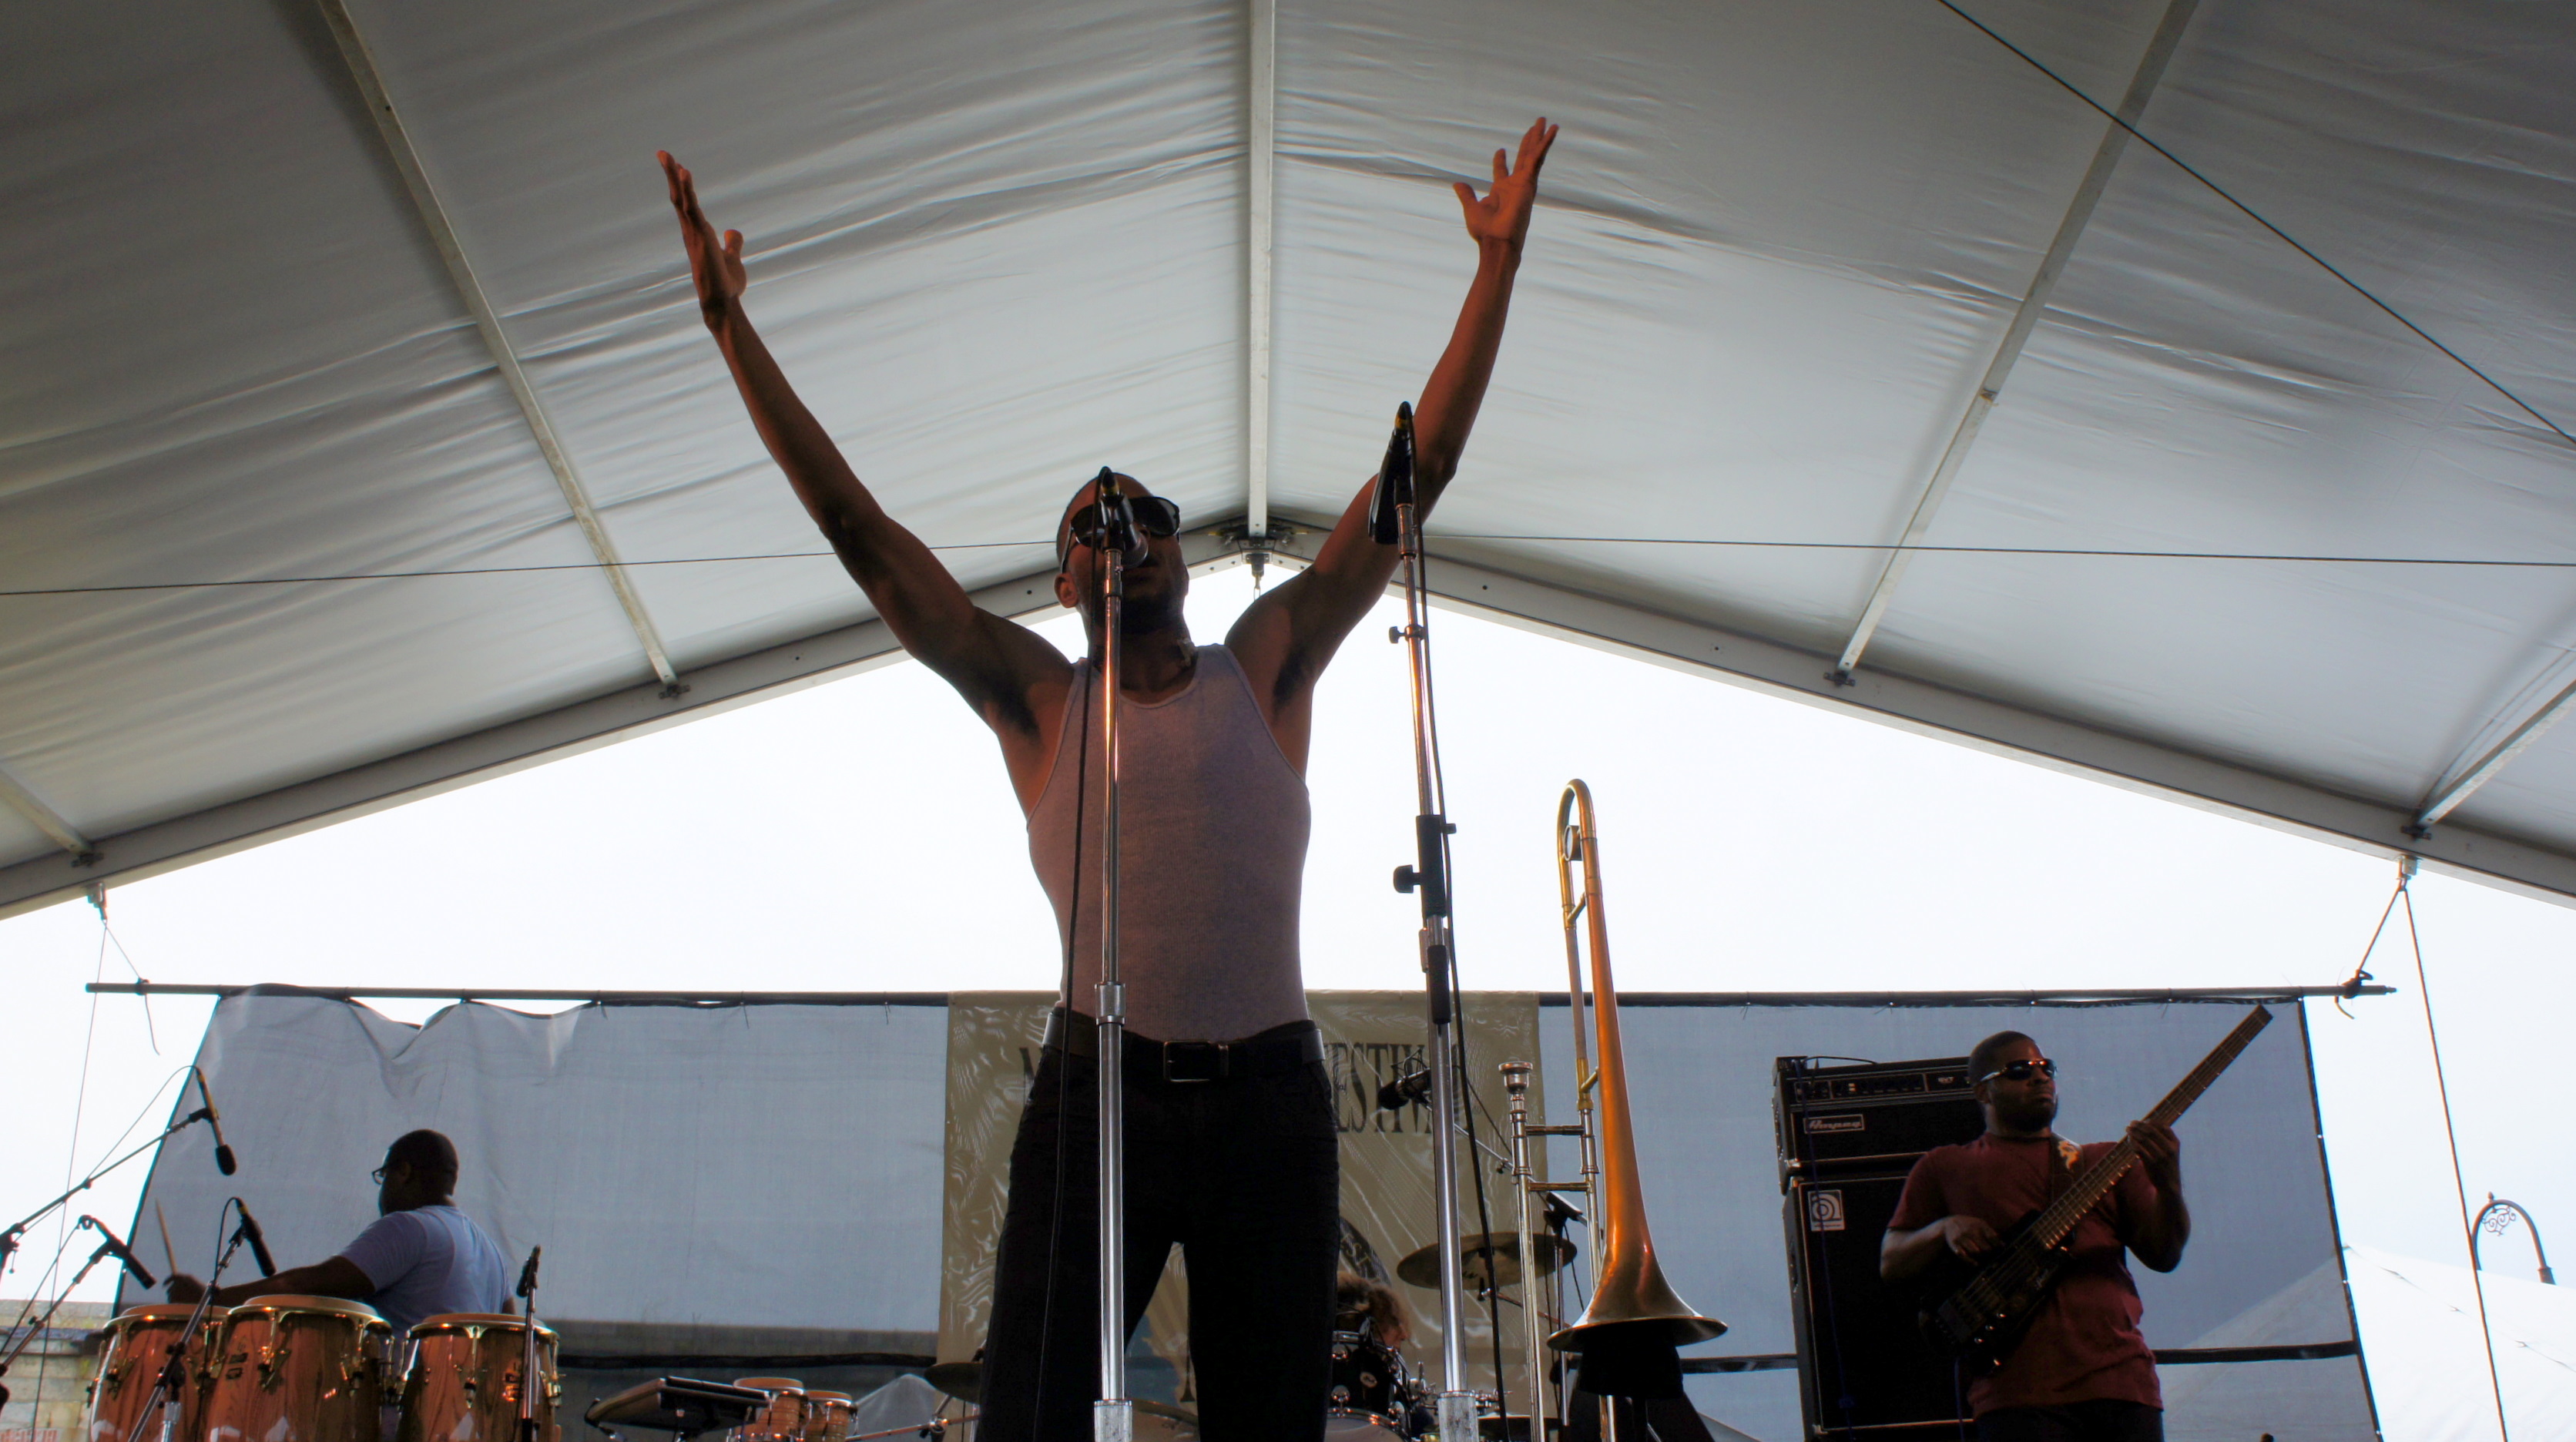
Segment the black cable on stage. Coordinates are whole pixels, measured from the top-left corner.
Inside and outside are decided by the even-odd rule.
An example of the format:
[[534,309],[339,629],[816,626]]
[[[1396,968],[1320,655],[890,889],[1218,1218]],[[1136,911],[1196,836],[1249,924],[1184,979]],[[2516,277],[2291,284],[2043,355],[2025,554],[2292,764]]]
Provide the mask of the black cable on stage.
[[2189,163],[1951,0],[1934,0],[2158,154],[2394,320],[2486,384],[2491,389],[2571,446],[2576,446],[2575,436],[2481,369]]

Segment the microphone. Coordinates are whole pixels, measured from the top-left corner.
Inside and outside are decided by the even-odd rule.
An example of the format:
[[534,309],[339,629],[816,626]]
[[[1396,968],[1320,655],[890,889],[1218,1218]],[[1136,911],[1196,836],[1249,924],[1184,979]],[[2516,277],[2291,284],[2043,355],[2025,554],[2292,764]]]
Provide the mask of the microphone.
[[1105,465],[1094,481],[1095,493],[1097,548],[1116,551],[1130,564],[1143,555],[1145,548],[1144,540],[1135,522],[1129,499],[1118,488],[1114,472]]
[[1425,1104],[1433,1081],[1429,1068],[1418,1065],[1414,1069],[1395,1079],[1381,1085],[1377,1094],[1378,1105],[1382,1110],[1397,1111],[1409,1104]]
[[230,1198],[239,1218],[238,1235],[248,1243],[260,1268],[262,1277],[274,1277],[278,1270],[266,1244],[262,1230],[240,1198]]
[[1398,506],[1412,503],[1415,498],[1413,411],[1409,401],[1400,404],[1373,496],[1370,525],[1373,539],[1380,544],[1395,544],[1401,539]]
[[77,1225],[90,1227],[100,1233],[103,1239],[100,1249],[101,1254],[115,1257],[143,1288],[149,1289],[157,1285],[155,1277],[123,1242],[105,1224],[94,1217],[84,1214]]
[[542,1247],[533,1247],[520,1275],[516,1287],[516,1295],[524,1299],[532,1296],[538,1285],[538,1273]]
[[220,1126],[219,1115],[213,1103],[202,1068],[192,1066],[205,1106],[196,1114],[207,1120],[215,1140],[215,1160],[220,1173],[228,1177],[237,1172],[237,1161],[234,1152],[225,1142]]

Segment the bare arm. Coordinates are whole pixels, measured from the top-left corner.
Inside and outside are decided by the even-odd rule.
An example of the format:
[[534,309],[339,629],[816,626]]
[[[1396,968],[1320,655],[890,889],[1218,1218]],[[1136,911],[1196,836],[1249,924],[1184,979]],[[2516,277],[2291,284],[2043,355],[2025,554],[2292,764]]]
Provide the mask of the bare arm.
[[1991,1225],[1977,1217],[1954,1214],[1913,1230],[1889,1229],[1883,1236],[1880,1266],[1882,1278],[1893,1283],[1909,1280],[1928,1270],[1945,1250],[1974,1263],[1994,1248],[1999,1238]]
[[747,280],[740,231],[717,233],[702,211],[691,173],[664,151],[660,154],[706,324],[718,343],[757,431],[809,514],[906,651],[947,679],[1004,738],[1038,739],[1038,692],[1066,689],[1071,669],[1053,647],[1014,623],[981,611],[928,547],[883,511],[788,381],[751,323],[742,303]]
[[[234,1306],[256,1297],[281,1294],[324,1296],[355,1300],[372,1295],[378,1288],[355,1263],[336,1255],[318,1264],[287,1269],[269,1276],[215,1290],[214,1306]],[[173,1274],[165,1285],[172,1302],[192,1303],[205,1294],[203,1284],[191,1275]]]
[[[1492,187],[1482,200],[1463,182],[1456,185],[1468,233],[1478,246],[1478,267],[1447,346],[1426,383],[1415,409],[1418,506],[1426,514],[1454,475],[1491,377],[1528,228],[1538,175],[1557,132],[1542,117],[1522,136],[1516,163],[1497,149]],[[1345,511],[1306,571],[1258,600],[1241,616],[1228,640],[1290,755],[1302,765],[1312,684],[1347,634],[1383,592],[1399,562],[1395,546],[1377,544],[1366,528],[1371,489],[1365,485]]]

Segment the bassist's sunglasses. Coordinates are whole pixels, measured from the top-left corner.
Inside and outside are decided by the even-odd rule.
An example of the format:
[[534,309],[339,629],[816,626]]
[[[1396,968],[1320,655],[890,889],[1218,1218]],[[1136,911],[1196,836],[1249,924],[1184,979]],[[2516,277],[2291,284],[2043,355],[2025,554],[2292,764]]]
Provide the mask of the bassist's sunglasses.
[[[1139,531],[1147,537],[1169,537],[1176,534],[1180,526],[1180,511],[1177,503],[1166,498],[1148,495],[1125,498]],[[1069,535],[1059,549],[1060,567],[1075,544],[1097,548],[1101,541],[1100,517],[1096,505],[1085,505],[1073,513],[1068,527]]]
[[2054,1079],[2059,1068],[2053,1060],[2043,1059],[2013,1061],[1977,1079],[1975,1085],[2000,1078],[2016,1082],[2026,1082],[2035,1074]]

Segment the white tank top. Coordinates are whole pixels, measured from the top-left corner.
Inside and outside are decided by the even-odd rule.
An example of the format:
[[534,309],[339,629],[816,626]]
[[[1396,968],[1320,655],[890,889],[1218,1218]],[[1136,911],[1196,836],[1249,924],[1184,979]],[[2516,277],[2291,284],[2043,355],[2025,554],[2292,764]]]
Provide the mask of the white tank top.
[[[1311,821],[1306,787],[1265,723],[1237,661],[1223,646],[1199,647],[1193,681],[1174,697],[1148,705],[1121,697],[1121,964],[1130,1030],[1157,1040],[1234,1040],[1307,1017],[1298,942],[1302,874]],[[1100,956],[1100,848],[1106,772],[1091,662],[1078,665],[1056,757],[1028,824],[1031,860],[1059,918],[1059,942],[1074,937],[1074,987],[1067,1005],[1086,1016],[1095,1012]],[[1074,842],[1077,773],[1084,776],[1079,857]],[[1077,760],[1076,742],[1088,745],[1088,766]]]

